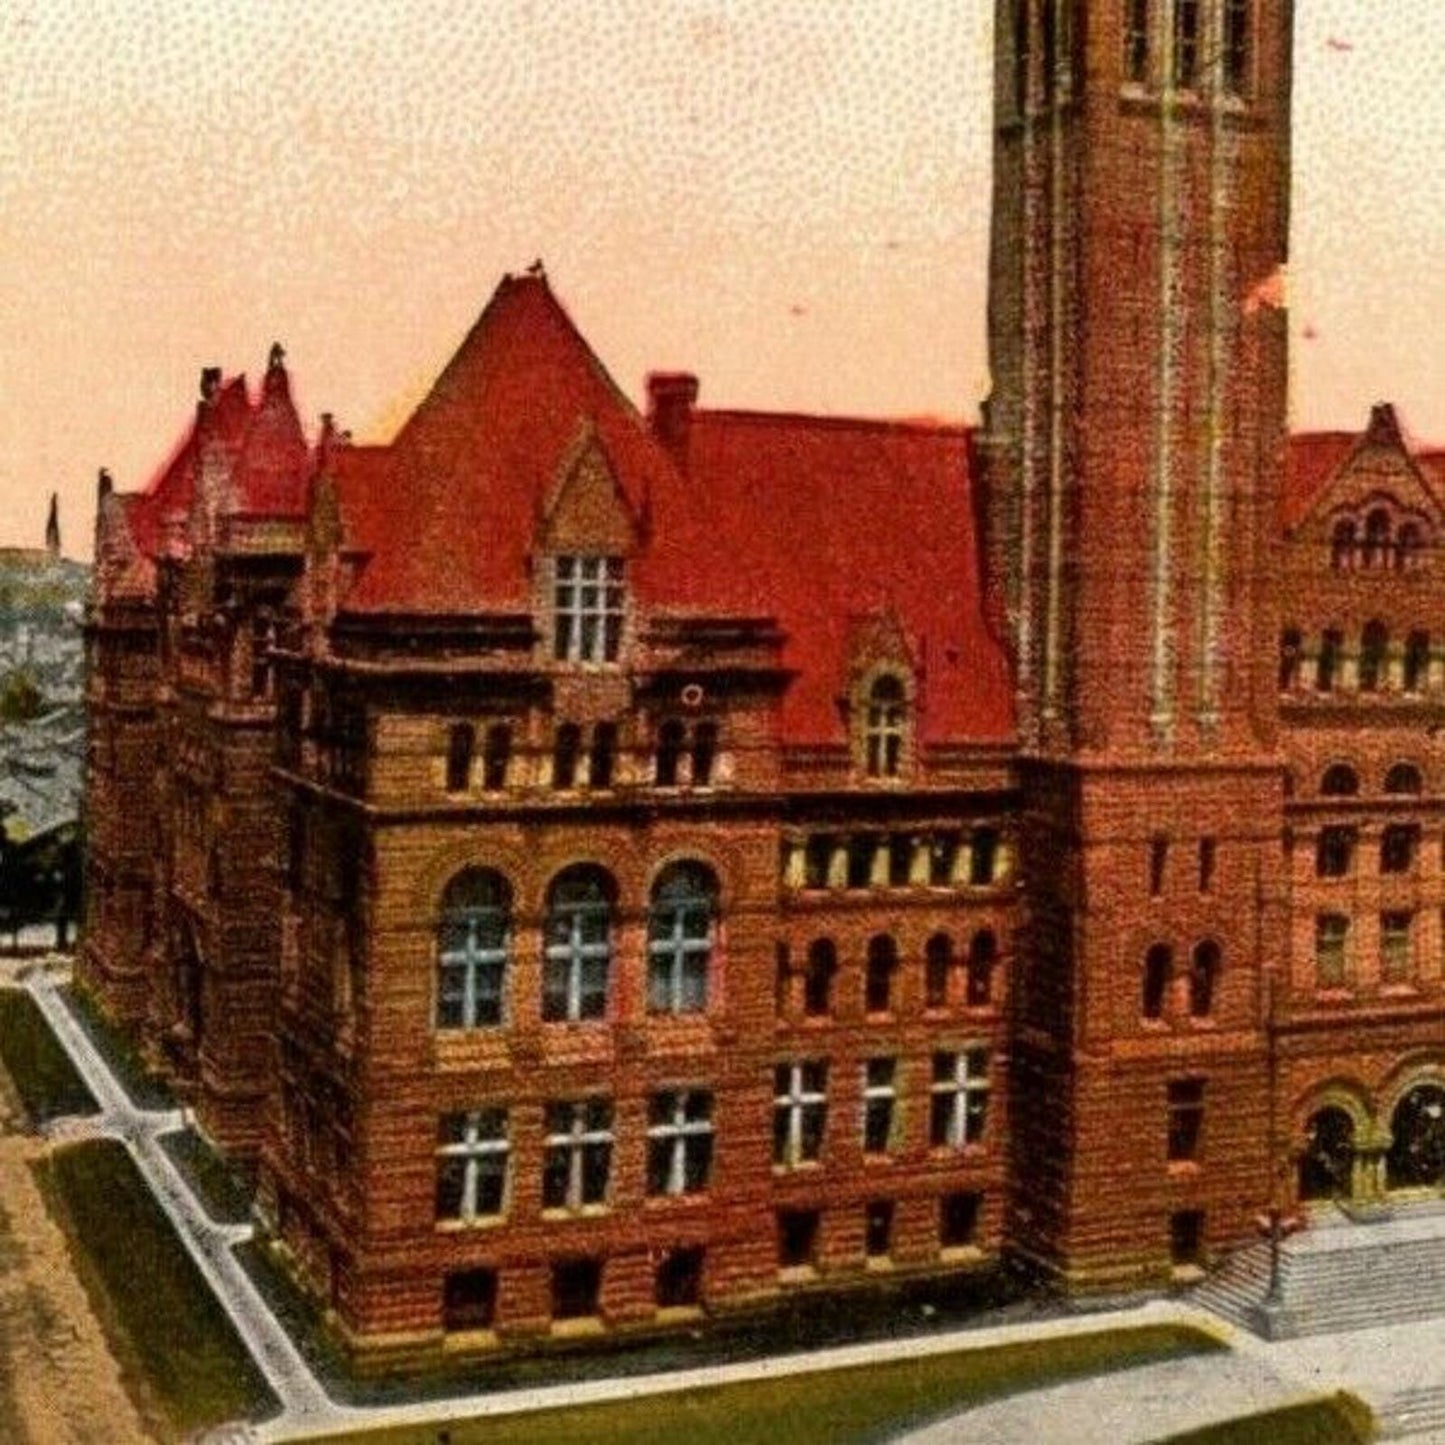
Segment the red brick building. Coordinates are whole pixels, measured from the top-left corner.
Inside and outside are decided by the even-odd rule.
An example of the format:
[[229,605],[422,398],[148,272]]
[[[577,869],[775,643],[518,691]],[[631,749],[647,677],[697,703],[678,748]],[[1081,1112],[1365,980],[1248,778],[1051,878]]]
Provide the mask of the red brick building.
[[1247,1239],[1259,1209],[1296,1198],[1438,1190],[1445,1182],[1442,816],[1445,653],[1427,629],[1445,589],[1437,558],[1445,468],[1407,443],[1386,407],[1361,437],[1286,437],[1287,336],[1278,283],[1287,243],[1291,7],[1282,0],[1000,2],[990,337],[995,386],[979,430],[706,409],[690,375],[652,376],[645,417],[628,404],[538,272],[505,279],[430,393],[387,447],[354,447],[328,424],[308,452],[276,349],[259,394],[208,371],[195,421],[154,483],[131,496],[102,487],[91,629],[88,923],[79,974],[194,1106],[201,1128],[257,1171],[260,1208],[345,1338],[372,1358],[663,1324],[787,1297],[975,1267],[1007,1254],[1080,1288],[1154,1283]]

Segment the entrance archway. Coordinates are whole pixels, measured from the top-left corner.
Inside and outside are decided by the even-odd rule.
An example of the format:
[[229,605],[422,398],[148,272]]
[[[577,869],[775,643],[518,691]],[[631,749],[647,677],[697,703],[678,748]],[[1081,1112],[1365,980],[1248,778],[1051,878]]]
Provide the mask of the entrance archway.
[[1337,1105],[1328,1105],[1312,1115],[1307,1123],[1305,1146],[1299,1162],[1299,1194],[1302,1202],[1351,1197],[1355,1147],[1355,1123],[1348,1111]]
[[1438,1188],[1445,1184],[1445,1084],[1426,1081],[1411,1088],[1399,1100],[1391,1119],[1392,1141],[1386,1160],[1387,1187],[1391,1189]]

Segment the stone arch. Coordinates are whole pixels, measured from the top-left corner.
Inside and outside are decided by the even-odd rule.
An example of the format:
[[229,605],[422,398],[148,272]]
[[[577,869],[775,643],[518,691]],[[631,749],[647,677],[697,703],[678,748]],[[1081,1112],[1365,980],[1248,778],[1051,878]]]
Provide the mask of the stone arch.
[[1337,1078],[1309,1091],[1296,1105],[1293,1149],[1298,1197],[1302,1203],[1349,1199],[1373,1193],[1378,1160],[1377,1135],[1370,1103],[1363,1089],[1351,1081]]
[[1401,1063],[1381,1096],[1378,1117],[1384,1148],[1384,1186],[1388,1189],[1445,1189],[1445,1064],[1437,1056],[1419,1057]]

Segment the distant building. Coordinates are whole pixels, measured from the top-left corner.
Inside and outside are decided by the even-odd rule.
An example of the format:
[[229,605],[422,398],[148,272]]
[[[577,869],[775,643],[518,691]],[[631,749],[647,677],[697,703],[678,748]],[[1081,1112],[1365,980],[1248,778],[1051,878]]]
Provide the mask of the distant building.
[[194,424],[157,480],[134,496],[101,489],[90,650],[89,909],[79,975],[193,1103],[202,1128],[258,1171],[260,1206],[344,1339],[374,1363],[597,1329],[652,1328],[794,1295],[974,1268],[1006,1254],[1077,1289],[1157,1283],[1247,1239],[1268,1206],[1445,1188],[1445,880],[1434,800],[1444,791],[1445,655],[1428,619],[1440,610],[1445,460],[1410,446],[1387,406],[1360,436],[1285,436],[1287,333],[1276,284],[1287,246],[1292,7],[1277,0],[1159,7],[1131,2],[1076,27],[1083,6],[999,3],[991,347],[995,386],[981,430],[701,409],[694,377],[655,375],[645,420],[625,401],[539,274],[509,278],[390,446],[304,445],[278,348],[258,393],[208,370]]

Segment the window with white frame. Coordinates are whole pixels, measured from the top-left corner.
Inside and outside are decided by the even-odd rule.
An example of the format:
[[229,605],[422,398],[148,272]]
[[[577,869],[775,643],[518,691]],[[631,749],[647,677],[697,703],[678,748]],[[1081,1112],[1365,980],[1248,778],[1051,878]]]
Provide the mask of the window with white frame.
[[507,970],[511,945],[511,890],[505,879],[493,870],[469,869],[453,878],[444,893],[438,939],[437,1027],[444,1029],[495,1027],[503,1022]]
[[617,661],[620,649],[624,603],[623,560],[617,557],[591,556],[560,556],[555,559],[554,614],[554,657],[560,661],[600,663]]
[[897,677],[890,674],[876,679],[869,692],[864,736],[865,768],[868,776],[876,778],[896,778],[902,773],[906,725],[906,702],[903,684]]
[[585,864],[565,870],[553,883],[548,894],[545,934],[542,1013],[545,1021],[572,1021],[601,1018],[606,1012],[612,945],[612,920],[614,891],[610,877],[602,870]]
[[576,1209],[605,1202],[608,1188],[613,1142],[613,1108],[611,1100],[602,1096],[576,1101],[553,1102],[547,1106],[543,1185],[543,1207],[550,1209]]
[[863,1146],[865,1154],[885,1154],[889,1150],[893,1135],[896,1100],[896,1060],[890,1057],[867,1059],[864,1069]]
[[702,1012],[707,1006],[709,968],[713,950],[717,908],[717,885],[711,871],[699,864],[685,861],[671,866],[662,873],[653,888],[648,924],[648,1006],[650,1012],[674,1014]]
[[508,1132],[508,1110],[495,1107],[441,1116],[438,1129],[436,1207],[437,1219],[469,1221],[499,1216],[505,1211],[510,1147]]
[[971,1048],[956,1052],[934,1053],[931,1089],[930,1141],[933,1146],[959,1148],[980,1142],[986,1125],[989,1085],[988,1070],[989,1056],[986,1048]]
[[828,1064],[821,1059],[778,1064],[775,1069],[774,1151],[773,1160],[775,1166],[791,1168],[820,1159],[826,1124],[827,1104],[826,1092]]
[[648,1189],[652,1195],[681,1195],[699,1192],[707,1188],[711,1172],[714,1138],[712,1093],[697,1089],[673,1089],[654,1094],[649,1101],[648,1146],[649,1150]]

